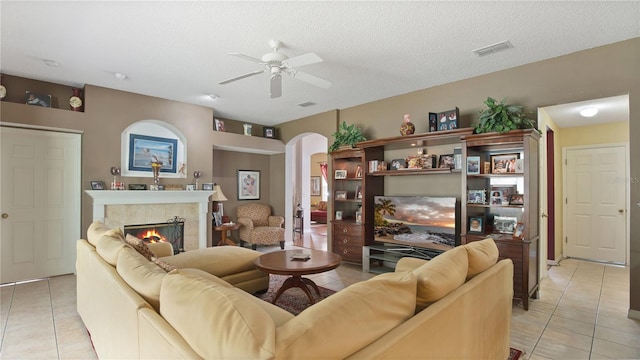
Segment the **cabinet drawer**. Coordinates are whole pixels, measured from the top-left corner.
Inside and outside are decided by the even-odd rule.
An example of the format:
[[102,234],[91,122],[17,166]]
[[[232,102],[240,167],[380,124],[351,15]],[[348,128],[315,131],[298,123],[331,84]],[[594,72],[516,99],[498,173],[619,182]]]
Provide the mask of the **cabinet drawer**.
[[335,234],[335,238],[333,240],[334,244],[344,246],[359,246],[359,247],[363,246],[361,237],[357,236],[351,236],[340,234]]
[[340,243],[335,243],[333,249],[334,247],[334,253],[342,256],[343,260],[346,261],[360,263],[362,260],[362,246],[351,246]]
[[361,236],[362,232],[362,225],[350,224],[334,224],[334,236],[336,237],[345,235],[348,236]]

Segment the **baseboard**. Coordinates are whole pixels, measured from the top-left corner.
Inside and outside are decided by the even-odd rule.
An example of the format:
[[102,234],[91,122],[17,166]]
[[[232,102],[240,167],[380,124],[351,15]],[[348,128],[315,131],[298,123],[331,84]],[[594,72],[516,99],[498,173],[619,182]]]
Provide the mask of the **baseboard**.
[[547,265],[550,266],[558,266],[563,259],[562,253],[557,260],[551,260],[547,259]]
[[636,310],[629,309],[628,314],[628,318],[639,320],[640,320],[640,311]]

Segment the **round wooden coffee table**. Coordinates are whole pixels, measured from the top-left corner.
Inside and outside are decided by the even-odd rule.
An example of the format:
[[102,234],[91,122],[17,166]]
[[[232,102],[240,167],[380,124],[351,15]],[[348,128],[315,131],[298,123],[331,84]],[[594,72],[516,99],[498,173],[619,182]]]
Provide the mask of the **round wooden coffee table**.
[[[276,251],[263,254],[255,260],[255,264],[258,269],[270,274],[287,275],[292,276],[285,280],[283,284],[272,301],[275,304],[283,292],[290,288],[295,287],[302,289],[309,299],[312,305],[315,301],[310,291],[309,286],[313,288],[319,296],[320,294],[318,286],[311,280],[302,276],[330,271],[336,268],[340,265],[342,258],[338,255],[333,253],[307,249],[303,250],[290,250]],[[305,261],[296,260],[292,260],[293,254],[302,254],[309,254],[309,259]]]

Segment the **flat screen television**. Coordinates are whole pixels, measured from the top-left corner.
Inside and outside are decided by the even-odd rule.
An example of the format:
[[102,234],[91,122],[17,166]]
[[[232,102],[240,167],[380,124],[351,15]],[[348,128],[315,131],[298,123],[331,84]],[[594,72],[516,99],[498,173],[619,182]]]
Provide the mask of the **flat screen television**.
[[439,250],[447,250],[455,247],[456,207],[456,197],[399,196],[374,196],[374,220],[374,237],[376,241],[387,242],[420,247],[431,248]]

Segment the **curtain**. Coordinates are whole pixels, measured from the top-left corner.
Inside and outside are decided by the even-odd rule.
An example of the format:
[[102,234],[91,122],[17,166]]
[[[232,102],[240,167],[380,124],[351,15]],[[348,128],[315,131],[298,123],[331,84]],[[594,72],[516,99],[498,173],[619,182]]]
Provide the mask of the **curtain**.
[[325,182],[328,182],[328,163],[324,162],[321,162],[320,165],[321,172]]

